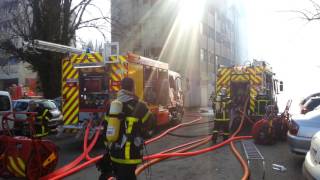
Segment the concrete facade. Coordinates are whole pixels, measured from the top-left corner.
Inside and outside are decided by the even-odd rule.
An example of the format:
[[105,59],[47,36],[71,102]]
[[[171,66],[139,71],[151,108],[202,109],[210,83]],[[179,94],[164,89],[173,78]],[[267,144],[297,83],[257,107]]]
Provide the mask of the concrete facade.
[[[186,106],[190,107],[207,106],[210,104],[209,99],[210,95],[215,88],[215,75],[217,66],[220,65],[228,66],[236,64],[240,64],[245,61],[247,57],[245,35],[241,26],[245,17],[241,9],[241,3],[236,3],[231,0],[199,0],[197,4],[192,4],[192,6],[186,13],[187,4],[190,0],[111,0],[111,16],[112,20],[111,35],[111,40],[120,42],[120,52],[124,52],[131,51],[137,54],[169,63],[171,69],[182,74],[185,81],[185,88]],[[198,9],[201,9],[199,18],[195,19]]]

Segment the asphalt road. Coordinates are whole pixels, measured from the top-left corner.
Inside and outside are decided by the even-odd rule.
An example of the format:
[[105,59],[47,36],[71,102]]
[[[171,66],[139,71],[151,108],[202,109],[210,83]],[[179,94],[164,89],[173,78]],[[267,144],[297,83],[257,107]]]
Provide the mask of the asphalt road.
[[[138,180],[161,180],[166,179],[170,180],[174,179],[178,180],[193,179],[202,179],[237,180],[242,178],[242,170],[239,163],[231,151],[229,146],[225,146],[220,149],[193,157],[183,158],[172,158],[161,162],[152,166],[148,169],[138,176]],[[270,180],[278,180],[282,179],[299,180],[303,179],[301,169],[304,157],[291,154],[288,149],[286,142],[279,142],[271,146],[257,146],[265,159],[265,179]],[[179,137],[171,135],[166,136],[158,141],[147,146],[145,154],[152,154],[199,138],[209,134],[213,126],[212,119],[209,114],[203,114],[202,120],[203,124],[185,127],[172,132],[176,135],[182,135],[183,137]],[[60,138],[50,137],[60,148],[60,155],[58,167],[61,167],[74,159],[82,153],[82,140],[77,140],[71,136],[65,136]],[[67,180],[92,179],[98,179],[99,173],[93,165],[64,179]],[[262,179],[263,168],[262,161],[253,161],[249,164],[252,171],[251,179]],[[99,142],[95,147],[91,154],[93,156],[103,153],[104,149],[103,143]],[[284,173],[271,169],[272,163],[284,165],[287,169]],[[242,147],[241,142],[235,143],[244,157],[244,153]],[[183,122],[186,122],[196,118],[186,115]],[[211,142],[206,145],[198,148],[208,147],[212,145]],[[184,137],[185,136],[199,136],[197,137]]]

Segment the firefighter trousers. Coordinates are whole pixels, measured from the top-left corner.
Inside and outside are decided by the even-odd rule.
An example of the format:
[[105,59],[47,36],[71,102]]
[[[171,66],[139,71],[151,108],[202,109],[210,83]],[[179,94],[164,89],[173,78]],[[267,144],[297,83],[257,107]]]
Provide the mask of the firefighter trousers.
[[137,180],[137,178],[135,174],[135,169],[136,171],[137,164],[131,164],[133,165],[127,164],[121,164],[114,162],[112,162],[112,164],[116,178],[118,179],[116,180]]
[[224,140],[228,139],[230,134],[229,126],[230,120],[215,120],[214,122],[213,135],[213,139],[215,139],[220,135],[222,135]]

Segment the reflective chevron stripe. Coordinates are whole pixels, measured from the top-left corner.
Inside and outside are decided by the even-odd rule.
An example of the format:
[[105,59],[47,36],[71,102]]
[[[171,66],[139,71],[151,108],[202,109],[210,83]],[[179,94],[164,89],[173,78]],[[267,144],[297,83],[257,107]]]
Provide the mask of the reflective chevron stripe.
[[[126,58],[125,56],[118,56],[118,59],[119,61],[120,62],[111,64],[110,73],[111,81],[110,79],[109,87],[110,91],[119,91],[120,89],[120,81],[125,77],[128,75],[128,67],[127,63]],[[111,56],[109,60],[114,62],[117,61],[117,57],[115,56]]]
[[8,159],[9,161],[7,167],[9,171],[17,177],[26,177],[26,172],[25,174],[26,169],[24,161],[20,158],[18,157],[14,158],[16,157],[9,156]]

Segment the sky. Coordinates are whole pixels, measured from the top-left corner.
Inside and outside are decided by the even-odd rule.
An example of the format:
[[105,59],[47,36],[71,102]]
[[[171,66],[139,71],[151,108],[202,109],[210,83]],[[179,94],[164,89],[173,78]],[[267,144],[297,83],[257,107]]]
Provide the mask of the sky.
[[248,21],[248,31],[249,55],[250,59],[254,58],[260,60],[265,60],[271,65],[279,80],[284,81],[284,91],[279,97],[279,105],[281,110],[288,98],[294,100],[292,108],[297,109],[298,101],[309,94],[320,91],[319,81],[320,73],[320,47],[318,42],[320,42],[320,21],[309,22],[302,20],[298,14],[288,11],[295,10],[305,10],[303,9],[313,10],[312,5],[309,0],[246,0],[246,9]]
[[[92,2],[94,6],[88,6],[83,16],[83,20],[87,20],[100,16],[100,11],[96,8],[99,8],[105,17],[110,17],[110,0],[93,0]],[[97,40],[97,44],[105,42],[104,38],[99,31],[96,30],[92,28],[85,28],[80,30],[76,31],[77,35],[77,47],[81,49],[81,41],[85,42],[86,43],[90,41],[92,41],[94,46],[95,46]],[[110,38],[111,29],[110,24],[109,24],[104,21],[100,21],[100,22],[105,24],[108,26],[106,30],[104,32],[106,36],[106,41],[110,41],[111,37]],[[74,0],[74,5],[79,3],[80,0]]]

